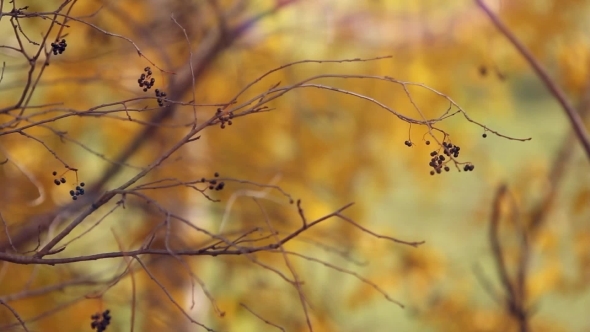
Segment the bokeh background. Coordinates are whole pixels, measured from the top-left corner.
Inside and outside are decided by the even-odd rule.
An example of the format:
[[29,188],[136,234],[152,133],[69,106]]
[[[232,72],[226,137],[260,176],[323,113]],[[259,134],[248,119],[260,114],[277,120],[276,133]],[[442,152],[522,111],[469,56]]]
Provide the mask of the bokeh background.
[[[279,186],[301,202],[309,221],[323,216],[352,201],[356,204],[344,213],[373,232],[409,241],[426,241],[417,248],[378,239],[338,219],[331,219],[286,245],[286,249],[319,259],[369,279],[406,307],[401,309],[359,278],[292,255],[290,260],[304,284],[313,331],[517,331],[519,327],[506,310],[502,289],[489,240],[490,217],[498,187],[507,186],[510,198],[502,207],[501,239],[510,271],[516,270],[519,234],[508,216],[529,228],[530,255],[526,285],[531,331],[590,331],[590,176],[587,158],[574,138],[562,110],[518,53],[494,27],[473,1],[242,0],[97,0],[76,2],[70,15],[90,24],[70,20],[66,29],[67,51],[51,60],[33,94],[31,105],[58,103],[47,114],[30,108],[34,121],[144,95],[136,81],[145,66],[153,67],[157,88],[170,88],[191,55],[204,66],[195,77],[194,99],[200,104],[227,103],[237,92],[266,71],[293,61],[362,58],[392,55],[389,59],[368,62],[301,64],[274,73],[245,93],[254,97],[278,82],[288,85],[318,74],[380,75],[425,84],[449,96],[476,121],[507,136],[533,139],[525,142],[498,137],[457,115],[438,124],[461,148],[460,160],[474,163],[474,172],[455,171],[430,177],[429,154],[433,148],[424,143],[426,128],[409,124],[366,101],[327,90],[295,90],[268,104],[275,110],[236,119],[232,126],[206,128],[201,139],[182,148],[142,182],[174,177],[187,182],[219,172],[220,176]],[[0,261],[0,298],[19,313],[31,331],[87,331],[92,313],[110,308],[114,320],[108,330],[128,331],[134,310],[136,331],[195,331],[201,328],[191,323],[140,267],[134,274],[135,286],[128,275],[113,286],[105,281],[124,270],[126,259],[114,259],[55,266],[21,266]],[[192,318],[220,331],[279,331],[248,312],[240,303],[288,331],[308,331],[298,293],[278,275],[240,257],[187,257],[185,266],[172,257],[145,258],[150,270]],[[506,1],[490,0],[489,5],[548,70],[586,119],[590,80],[590,2],[579,0]],[[187,188],[160,189],[147,193],[162,206],[215,233],[265,227],[264,215],[250,196],[256,196],[275,227],[284,235],[301,225],[296,208],[279,191],[228,181],[225,190],[211,194],[222,201],[216,204]],[[0,166],[0,209],[8,231],[14,235],[28,222],[71,203],[66,189],[54,186],[51,172],[64,167],[43,145],[17,133],[0,135],[1,157],[10,161]],[[79,169],[78,177],[89,184],[98,181],[125,147],[146,126],[120,112],[100,117],[71,116],[25,130],[47,144],[62,160]],[[130,198],[125,207],[113,210],[117,198],[92,215],[69,240],[101,220],[100,224],[56,256],[65,257],[135,248],[165,216],[141,200]],[[104,190],[116,188],[181,138],[193,116],[192,107],[178,107],[105,184]],[[400,85],[364,79],[325,79],[320,82],[370,96],[408,117],[419,118]],[[24,87],[28,65],[18,53],[5,47],[0,48],[0,62],[6,63],[0,87],[0,109],[14,103]],[[448,100],[414,87],[413,98],[427,117],[437,117],[448,108]],[[195,246],[206,238],[177,225],[172,238],[177,248]],[[49,27],[48,19],[20,19],[24,33],[35,40]],[[15,1],[30,12],[53,12],[62,1]],[[7,15],[0,19],[0,46],[18,46]],[[0,306],[0,330],[20,330],[11,312]],[[281,254],[265,253],[256,258],[288,274]],[[234,39],[232,29],[259,15],[263,16]],[[199,120],[214,114],[216,106],[198,106]],[[140,55],[128,41],[111,34],[129,37],[161,71]],[[33,250],[37,243],[36,235],[23,242],[19,250]],[[156,109],[132,115],[147,122]],[[193,100],[192,86],[187,86],[181,100]],[[65,282],[72,284],[49,291],[32,292]],[[142,100],[134,107],[153,106],[154,101]],[[11,114],[1,114],[2,124],[14,120]],[[542,216],[538,225],[530,226],[536,212]],[[77,212],[74,208],[60,218],[74,218]],[[13,5],[4,0],[2,12],[9,12]],[[42,187],[46,196],[32,205]],[[415,143],[410,149],[403,142],[409,138]],[[0,233],[0,242],[7,243],[6,232]],[[138,302],[131,306],[134,291]]]

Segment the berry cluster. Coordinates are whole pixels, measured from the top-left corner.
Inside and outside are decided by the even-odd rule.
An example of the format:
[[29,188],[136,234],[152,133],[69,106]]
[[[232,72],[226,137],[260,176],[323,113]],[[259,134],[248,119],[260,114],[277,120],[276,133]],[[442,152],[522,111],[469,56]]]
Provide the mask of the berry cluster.
[[[226,122],[228,126],[233,124],[232,120],[234,117],[234,116],[233,112],[230,112],[226,115],[224,115],[219,117],[221,130],[222,128],[223,130],[226,126]],[[216,115],[220,115],[222,112],[221,108],[218,108],[216,112]]]
[[66,40],[64,39],[60,40],[62,41],[51,43],[52,51],[54,55],[61,54],[64,52],[67,46]]
[[[201,182],[204,183],[208,182],[209,184],[208,190],[214,190],[219,191],[224,189],[225,183],[221,181],[217,181],[216,179],[206,180],[204,177],[203,179],[202,177]],[[215,171],[214,176],[215,178],[219,177],[219,173]]]
[[[460,147],[451,143],[443,142],[442,146],[443,150],[443,154],[439,154],[437,150],[430,152],[431,161],[430,159],[429,165],[432,169],[430,172],[431,175],[440,174],[444,171],[449,173],[450,169],[447,164],[451,158],[446,159],[445,155],[448,157],[458,158],[460,151]],[[470,170],[472,170],[473,165],[466,165],[466,167],[469,166]],[[426,144],[429,145],[430,141],[426,141]]]
[[459,158],[460,148],[458,145],[454,145],[451,143],[443,142],[444,152],[445,155],[449,156],[453,155],[454,158]]
[[144,92],[146,92],[151,88],[152,88],[155,82],[155,78],[151,76],[152,72],[150,67],[145,67],[144,69],[144,73],[142,73],[140,77],[137,81],[139,85],[139,87],[142,87]]
[[[410,147],[412,146],[412,142],[408,140],[407,140],[403,143],[407,146]],[[427,142],[427,146],[429,144],[428,140]]]
[[434,169],[430,171],[431,175],[443,173],[442,172],[443,169],[447,172],[451,169],[445,164],[449,161],[445,162],[446,159],[444,155],[438,155],[438,151],[432,151],[430,155],[432,157],[428,165]]
[[155,92],[156,97],[158,97],[157,100],[159,106],[162,107],[164,106],[164,102],[163,97],[164,99],[167,95],[165,92],[161,91],[158,89],[156,89]]
[[[54,184],[57,186],[61,185],[66,183],[66,179],[63,177],[59,178],[55,178],[54,180]],[[53,171],[52,175],[55,176],[57,176],[57,172],[55,171]]]
[[71,196],[73,200],[77,200],[78,196],[84,195],[85,191],[83,187],[85,186],[85,183],[83,182],[76,186],[75,190],[70,190],[70,196]]
[[[69,193],[73,200],[77,200],[79,195],[80,196],[85,194],[85,190],[84,189],[85,184],[86,183],[82,182],[78,184],[80,185],[76,185],[75,190],[70,190]],[[55,178],[53,182],[57,186],[64,184],[67,182],[65,178],[63,175],[58,178]],[[57,176],[57,172],[53,170],[52,174],[53,176]],[[77,174],[76,176],[76,181],[77,179]]]
[[112,317],[110,315],[110,310],[105,310],[102,314],[98,313],[95,314],[91,316],[92,321],[91,326],[92,329],[96,329],[97,332],[101,332],[105,331],[107,327],[110,323]]

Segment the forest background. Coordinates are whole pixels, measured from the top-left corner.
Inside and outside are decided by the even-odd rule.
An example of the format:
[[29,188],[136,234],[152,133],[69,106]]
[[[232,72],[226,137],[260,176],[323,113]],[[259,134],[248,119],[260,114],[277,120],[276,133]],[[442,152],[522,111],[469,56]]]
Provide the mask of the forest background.
[[[110,331],[195,331],[202,324],[217,331],[590,331],[587,309],[590,305],[590,177],[588,159],[559,103],[506,36],[498,30],[476,1],[299,0],[31,1],[1,1],[0,34],[0,214],[2,218],[0,269],[0,331],[90,331],[91,315],[110,309]],[[590,108],[590,2],[581,0],[489,1],[485,3],[543,66],[584,120]],[[247,233],[245,245],[268,245],[300,228],[303,218],[308,223],[327,215],[332,216],[285,243],[254,254],[176,256],[173,252],[206,246]],[[311,82],[326,86],[295,89],[243,116],[218,115],[251,98],[268,98],[267,92],[327,73],[333,75]],[[444,139],[461,147],[461,155],[448,164],[451,171],[430,175],[430,154]],[[51,264],[40,261],[135,250],[147,242],[169,255],[133,255]],[[102,203],[53,249],[46,245],[94,204]],[[199,125],[212,118],[211,123],[167,158],[160,159],[191,130],[196,118]],[[263,78],[232,103],[239,91],[270,70],[299,60],[355,60],[349,61],[308,62],[286,67]],[[149,66],[156,85],[144,92],[137,79]],[[75,202],[67,192],[83,182],[88,192]],[[129,187],[119,187],[152,165],[156,165]],[[68,42],[63,53],[51,51],[62,38]],[[429,124],[421,118],[436,119],[445,114],[456,114]],[[167,92],[167,98],[155,98],[154,89]],[[170,219],[180,215],[196,227]],[[63,175],[67,182],[58,186],[53,183]]]

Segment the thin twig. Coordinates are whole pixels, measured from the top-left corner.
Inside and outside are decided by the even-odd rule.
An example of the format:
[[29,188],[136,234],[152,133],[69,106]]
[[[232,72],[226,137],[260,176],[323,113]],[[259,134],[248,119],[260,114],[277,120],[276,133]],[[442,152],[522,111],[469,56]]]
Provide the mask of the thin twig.
[[8,304],[1,299],[0,300],[0,304],[4,305],[9,310],[18,321],[22,327],[26,332],[29,332],[28,328],[26,327],[25,323],[17,312]]
[[284,332],[285,332],[285,330],[284,328],[269,321],[261,316],[257,314],[251,309],[249,307],[242,303],[240,303],[240,307],[241,306],[268,325],[270,325],[279,329]]

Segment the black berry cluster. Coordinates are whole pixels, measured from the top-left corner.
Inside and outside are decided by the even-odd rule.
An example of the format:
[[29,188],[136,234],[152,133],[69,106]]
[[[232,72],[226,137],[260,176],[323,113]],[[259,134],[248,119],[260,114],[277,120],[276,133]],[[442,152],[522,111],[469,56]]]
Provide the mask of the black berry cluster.
[[448,156],[452,156],[451,155],[455,158],[459,158],[460,148],[458,145],[454,145],[451,143],[443,142],[444,154]]
[[[202,178],[201,181],[203,183],[209,183],[208,189],[210,190],[214,190],[219,191],[224,189],[225,183],[222,181],[218,181],[215,179],[208,180],[204,178]],[[219,177],[219,173],[215,171],[214,176],[215,178]]]
[[142,87],[144,92],[146,92],[151,88],[152,88],[155,82],[155,78],[151,76],[153,74],[150,67],[145,67],[144,69],[144,73],[141,74],[139,79],[137,81],[139,85],[139,87]]
[[110,323],[112,317],[110,315],[110,310],[105,310],[102,314],[98,313],[95,314],[91,316],[92,321],[91,323],[91,327],[92,329],[96,329],[97,332],[101,332],[105,331],[107,327]]
[[61,54],[64,52],[67,46],[66,40],[64,39],[60,40],[62,41],[57,41],[53,43],[51,43],[52,51],[54,55]]
[[162,107],[164,106],[164,99],[167,95],[165,92],[161,91],[158,89],[156,89],[155,92],[156,97],[158,97],[157,100],[159,106]]
[[85,191],[83,187],[85,186],[85,183],[83,182],[76,186],[75,190],[70,190],[70,196],[71,196],[73,200],[77,200],[78,196],[84,195],[85,193]]
[[[222,128],[223,130],[226,126],[227,123],[227,125],[231,125],[233,124],[232,120],[234,117],[234,116],[233,112],[230,112],[227,114],[219,117],[221,130]],[[218,115],[222,113],[222,112],[221,108],[218,108],[216,112],[216,115]]]
[[[77,200],[79,195],[80,196],[85,194],[85,190],[84,189],[85,184],[86,183],[82,182],[77,185],[76,184],[75,190],[70,190],[69,193],[73,200]],[[61,176],[57,177],[57,172],[53,170],[52,175],[56,177],[53,182],[57,186],[64,184],[67,182],[65,178],[66,177]],[[77,176],[76,174],[76,178],[77,180]]]
[[437,151],[432,151],[430,155],[432,157],[429,163],[429,166],[433,168],[430,172],[431,175],[438,174],[442,173],[443,168],[447,173],[450,169],[446,164],[449,161],[447,161],[444,155],[439,155]]
[[[412,146],[412,142],[408,140],[407,139],[404,143],[406,146],[411,147]],[[429,144],[428,142],[427,144]]]
[[[459,157],[460,147],[449,142],[443,142],[442,146],[443,154],[439,154],[439,152],[435,150],[430,153],[431,160],[430,158],[429,166],[433,169],[430,171],[430,175],[441,174],[444,169],[445,173],[450,171],[450,167],[446,164],[451,160],[450,157],[457,158]],[[473,165],[465,165],[470,166],[468,170],[472,170]],[[426,144],[429,145],[430,141],[426,141]]]
[[[59,177],[61,178],[55,178],[54,180],[54,184],[57,186],[61,185],[66,183],[66,179],[63,177]],[[53,171],[52,175],[55,176],[57,176],[57,172],[55,171]]]

